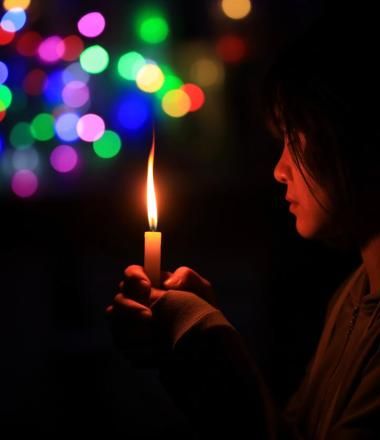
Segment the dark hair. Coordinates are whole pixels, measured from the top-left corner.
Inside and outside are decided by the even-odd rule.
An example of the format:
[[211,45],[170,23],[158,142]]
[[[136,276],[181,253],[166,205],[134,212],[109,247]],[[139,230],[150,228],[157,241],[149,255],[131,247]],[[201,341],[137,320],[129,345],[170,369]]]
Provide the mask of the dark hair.
[[[380,111],[373,104],[380,105],[380,73],[375,68],[374,56],[377,52],[371,52],[372,39],[365,33],[353,35],[348,22],[345,29],[337,29],[338,23],[334,20],[322,18],[310,29],[280,55],[278,60],[272,67],[265,80],[262,93],[264,114],[271,130],[281,136],[286,134],[289,139],[290,151],[299,169],[303,167],[313,180],[326,189],[332,203],[331,212],[335,227],[335,236],[359,243],[380,231],[380,164]],[[306,149],[301,151],[299,133],[306,137]]]

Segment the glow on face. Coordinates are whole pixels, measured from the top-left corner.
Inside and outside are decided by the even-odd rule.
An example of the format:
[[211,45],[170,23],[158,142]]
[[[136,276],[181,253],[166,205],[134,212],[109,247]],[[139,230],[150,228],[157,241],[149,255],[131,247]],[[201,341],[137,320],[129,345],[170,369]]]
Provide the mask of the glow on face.
[[105,131],[105,124],[103,119],[99,116],[95,114],[89,114],[84,115],[80,118],[78,122],[76,127],[78,135],[82,140],[89,142],[94,142],[101,138]]

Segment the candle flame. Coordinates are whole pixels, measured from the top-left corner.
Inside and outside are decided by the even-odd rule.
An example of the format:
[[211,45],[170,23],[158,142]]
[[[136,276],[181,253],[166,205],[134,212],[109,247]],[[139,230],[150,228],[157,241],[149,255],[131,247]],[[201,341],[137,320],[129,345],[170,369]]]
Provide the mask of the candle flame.
[[153,170],[155,147],[155,136],[153,132],[152,145],[148,160],[147,181],[147,198],[148,218],[149,226],[151,230],[156,231],[157,227],[157,207],[155,191],[154,184],[154,179]]

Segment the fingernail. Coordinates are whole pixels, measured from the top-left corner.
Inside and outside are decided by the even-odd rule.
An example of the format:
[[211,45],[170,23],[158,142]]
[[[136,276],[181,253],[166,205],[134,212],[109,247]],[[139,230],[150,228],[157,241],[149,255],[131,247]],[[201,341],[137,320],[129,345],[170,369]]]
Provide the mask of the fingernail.
[[174,277],[171,277],[169,278],[163,283],[167,286],[171,286],[175,285],[177,281]]

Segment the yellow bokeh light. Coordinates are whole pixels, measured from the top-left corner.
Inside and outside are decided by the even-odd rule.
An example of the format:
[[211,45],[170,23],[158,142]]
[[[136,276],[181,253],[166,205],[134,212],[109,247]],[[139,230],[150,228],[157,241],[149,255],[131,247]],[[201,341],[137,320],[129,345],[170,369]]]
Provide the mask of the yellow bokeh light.
[[162,71],[157,65],[153,64],[145,64],[139,71],[136,78],[136,83],[139,88],[144,92],[153,93],[158,91],[163,85],[165,79]]
[[165,94],[162,100],[162,107],[165,113],[172,117],[178,118],[183,116],[187,114],[191,107],[191,101],[188,95],[181,89],[171,90]]
[[229,18],[238,20],[246,17],[250,12],[252,8],[251,1],[249,0],[222,0],[221,6],[223,11]]
[[217,85],[223,82],[224,78],[224,70],[221,64],[217,61],[211,58],[201,58],[196,61],[192,64],[190,71],[191,78],[193,82],[201,86],[206,87]]
[[28,8],[31,2],[31,0],[4,0],[3,5],[4,9],[9,10],[15,8],[20,8],[24,10]]

